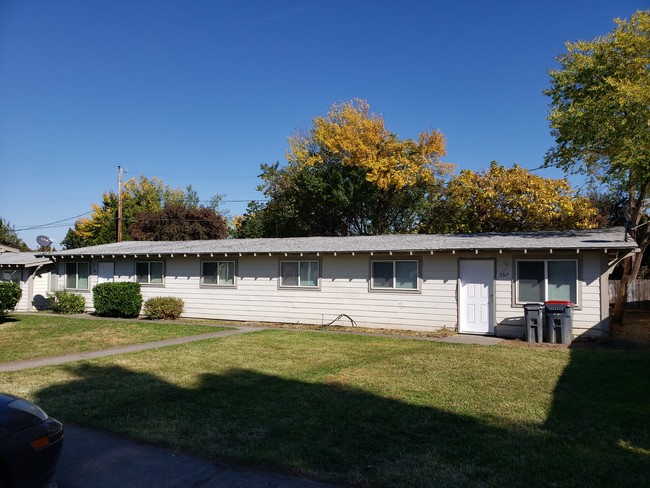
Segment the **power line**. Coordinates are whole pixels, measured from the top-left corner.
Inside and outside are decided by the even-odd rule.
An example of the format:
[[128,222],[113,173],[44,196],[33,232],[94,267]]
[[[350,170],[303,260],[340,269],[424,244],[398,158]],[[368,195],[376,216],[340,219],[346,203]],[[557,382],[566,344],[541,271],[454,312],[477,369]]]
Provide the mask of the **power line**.
[[[266,202],[269,200],[267,199],[245,199],[243,200],[220,200],[219,204],[220,203],[238,203],[257,202]],[[198,202],[203,203],[210,203],[213,201],[211,200],[201,200]]]
[[[92,211],[88,211],[78,215],[55,221],[42,224],[35,225],[15,228],[15,232],[32,230],[39,229],[44,229],[65,227],[70,224],[58,225],[55,224],[60,224],[92,213]],[[267,202],[269,199],[247,199],[245,200],[223,200],[219,203],[236,203],[259,202]],[[200,203],[211,203],[211,200],[201,200]],[[130,218],[129,221],[134,221],[134,218]]]
[[207,176],[203,175],[199,176],[185,175],[155,174],[157,175],[146,174],[142,174],[142,176],[150,177],[151,178],[156,177],[160,178],[165,177],[176,178],[199,179],[241,179],[258,178],[260,175],[250,176],[252,175],[245,176],[241,175],[233,176]]
[[47,223],[15,229],[17,231],[22,231],[38,229],[43,228],[52,228],[47,226],[53,226],[54,224],[58,224],[90,214],[93,211],[89,211],[78,215],[55,221]]

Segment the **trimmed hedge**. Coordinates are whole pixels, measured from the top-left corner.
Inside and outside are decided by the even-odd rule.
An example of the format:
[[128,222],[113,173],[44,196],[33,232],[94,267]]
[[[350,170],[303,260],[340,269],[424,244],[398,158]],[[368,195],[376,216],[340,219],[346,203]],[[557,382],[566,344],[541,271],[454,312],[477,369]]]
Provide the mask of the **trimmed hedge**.
[[14,282],[0,282],[0,317],[5,316],[8,312],[13,311],[20,300],[22,292],[18,283]]
[[83,296],[69,292],[66,290],[58,290],[48,294],[48,298],[49,306],[54,313],[61,314],[77,314],[85,312],[85,300]]
[[179,318],[183,311],[184,307],[184,302],[181,298],[169,297],[154,297],[147,300],[144,305],[144,313],[149,317],[147,318],[156,320],[165,319],[170,319],[174,320]]
[[96,314],[102,316],[128,318],[134,318],[139,316],[143,301],[140,283],[126,282],[108,282],[94,286],[92,290],[93,294],[93,303]]

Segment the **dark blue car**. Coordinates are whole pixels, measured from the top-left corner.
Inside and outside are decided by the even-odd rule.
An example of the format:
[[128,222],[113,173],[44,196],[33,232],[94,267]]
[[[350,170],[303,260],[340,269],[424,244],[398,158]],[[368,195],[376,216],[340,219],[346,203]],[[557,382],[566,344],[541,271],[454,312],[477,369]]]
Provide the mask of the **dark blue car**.
[[43,410],[33,403],[13,395],[0,393],[0,488],[35,488],[45,485],[53,474],[61,451],[63,439],[63,425],[58,421],[49,417]]

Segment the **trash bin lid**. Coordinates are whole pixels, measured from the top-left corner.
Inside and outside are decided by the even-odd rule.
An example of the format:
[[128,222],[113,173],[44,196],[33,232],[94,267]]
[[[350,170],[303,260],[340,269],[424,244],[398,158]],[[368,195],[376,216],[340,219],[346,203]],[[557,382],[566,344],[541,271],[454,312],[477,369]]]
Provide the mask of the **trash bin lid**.
[[544,305],[547,312],[564,312],[568,309],[570,309],[575,305],[573,302],[562,300],[553,300],[547,301]]
[[560,300],[552,300],[544,302],[544,305],[554,305],[571,306],[571,307],[575,306],[575,303],[571,302],[572,301]]
[[544,307],[544,304],[538,303],[526,303],[525,305],[524,303],[524,308],[527,309],[532,310],[536,310],[540,309]]

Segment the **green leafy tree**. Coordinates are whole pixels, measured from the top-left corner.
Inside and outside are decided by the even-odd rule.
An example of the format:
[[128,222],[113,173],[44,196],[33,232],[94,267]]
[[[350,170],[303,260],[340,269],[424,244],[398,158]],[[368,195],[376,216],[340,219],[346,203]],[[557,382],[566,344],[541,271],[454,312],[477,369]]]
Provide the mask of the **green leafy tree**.
[[21,239],[18,236],[13,225],[8,221],[3,218],[0,218],[0,244],[1,244],[18,249],[21,251],[31,251],[28,245]]
[[243,215],[238,215],[234,217],[232,236],[235,238],[257,238],[265,236],[264,227],[265,204],[257,201],[252,201],[248,203],[246,211]]
[[128,227],[129,233],[134,240],[166,241],[222,239],[228,236],[228,229],[226,220],[213,209],[206,207],[187,207],[177,204],[175,205],[167,205],[157,212],[143,212],[137,215],[133,222]]
[[[173,189],[163,183],[161,179],[155,177],[150,179],[144,176],[133,178],[125,182],[122,198],[122,240],[131,240],[136,238],[130,234],[130,229],[138,229],[137,221],[147,220],[149,216],[158,214],[166,207],[172,208],[195,209],[201,208],[198,195],[191,185],[183,189],[178,188]],[[92,211],[89,218],[80,218],[75,224],[74,229],[70,229],[62,243],[66,249],[116,242],[117,236],[117,224],[119,197],[117,193],[111,191],[103,194],[101,204],[92,204]],[[222,196],[218,195],[212,198],[210,206],[219,205]]]
[[359,235],[414,232],[421,218],[428,196],[439,191],[443,179],[453,168],[439,159],[445,154],[445,139],[438,131],[422,132],[417,139],[400,139],[386,128],[382,117],[370,112],[369,105],[363,99],[333,105],[326,117],[315,117],[312,128],[305,132],[298,132],[290,138],[286,166],[280,167],[279,163],[262,165],[262,184],[258,188],[269,199],[265,205],[252,204],[246,214],[236,220],[236,236],[275,237],[329,235]]
[[550,71],[551,85],[545,92],[551,99],[550,124],[556,145],[547,152],[546,164],[586,175],[604,185],[625,193],[629,210],[628,227],[631,238],[635,239],[642,252],[631,255],[623,262],[623,274],[616,296],[612,322],[621,324],[630,280],[637,276],[641,267],[643,255],[650,241],[648,226],[648,192],[650,188],[650,11],[638,11],[628,20],[615,19],[616,28],[607,35],[588,41],[566,42],[567,52],[558,57],[559,69]]
[[[626,224],[626,215],[628,212],[628,197],[622,191],[606,192],[594,190],[588,196],[593,205],[598,209],[601,221],[599,227],[605,227],[622,226]],[[650,246],[648,246],[643,254],[642,261],[639,271],[636,276],[639,279],[646,279],[650,278]],[[623,266],[619,264],[612,271],[610,278],[616,280],[620,280],[623,275]]]
[[74,229],[70,228],[61,242],[62,249],[76,249],[84,247],[91,245],[77,232]]
[[457,233],[512,232],[590,228],[596,227],[600,221],[597,210],[587,197],[577,196],[566,179],[548,179],[532,174],[527,170],[517,165],[507,168],[493,161],[488,171],[477,172],[465,170],[449,182],[444,191],[444,197],[431,206],[429,216],[423,223],[419,231],[434,233]]

